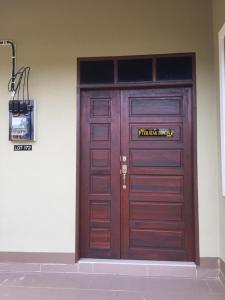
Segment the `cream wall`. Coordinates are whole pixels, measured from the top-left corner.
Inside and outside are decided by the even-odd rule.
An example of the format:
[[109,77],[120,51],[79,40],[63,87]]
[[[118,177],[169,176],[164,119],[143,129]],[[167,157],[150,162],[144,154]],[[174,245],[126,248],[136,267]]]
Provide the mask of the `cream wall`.
[[212,86],[213,70],[211,0],[94,0],[66,0],[62,1],[50,0],[46,1],[28,0],[0,0],[0,39],[13,39],[17,44],[18,66],[31,65],[31,95],[37,102],[37,140],[33,145],[33,151],[29,153],[13,152],[13,143],[8,141],[8,117],[7,108],[9,97],[7,90],[7,81],[10,73],[9,50],[4,47],[0,47],[0,170],[0,251],[74,252],[75,238],[75,181],[76,109],[76,58],[87,56],[107,56],[183,52],[197,52],[197,103],[198,125],[198,167],[200,226],[200,256],[219,256],[218,189],[218,163],[216,158],[218,153],[217,134],[217,113]]
[[[218,34],[220,30],[225,22],[225,1],[223,0],[214,0],[212,1],[213,5],[213,23],[214,45],[214,62],[215,70],[214,68],[215,74],[215,91],[216,99],[218,106],[218,121],[219,119],[219,57],[218,52],[219,54],[218,43]],[[225,262],[225,216],[225,197],[222,197],[221,186],[221,181],[219,181],[220,186],[219,193],[219,206],[220,234],[220,255],[223,259]],[[219,145],[220,148],[220,142],[218,139]],[[219,120],[218,122],[218,129],[219,127]],[[221,172],[221,169],[218,170]]]

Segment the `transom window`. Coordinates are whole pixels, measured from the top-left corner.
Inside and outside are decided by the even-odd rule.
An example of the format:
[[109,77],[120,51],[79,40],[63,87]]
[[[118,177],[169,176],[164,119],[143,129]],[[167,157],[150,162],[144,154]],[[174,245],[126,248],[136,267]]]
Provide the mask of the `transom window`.
[[189,81],[193,79],[193,62],[194,54],[182,54],[176,55],[140,56],[128,57],[102,58],[78,59],[79,66],[79,85],[98,84],[110,84],[133,83],[145,83],[171,81]]

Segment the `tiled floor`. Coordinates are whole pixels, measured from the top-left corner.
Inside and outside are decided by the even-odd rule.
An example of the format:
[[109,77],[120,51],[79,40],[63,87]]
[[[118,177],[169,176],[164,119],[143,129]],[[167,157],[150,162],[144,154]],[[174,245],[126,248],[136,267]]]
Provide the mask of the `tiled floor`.
[[225,288],[219,280],[213,279],[204,280],[186,279],[164,278],[154,278],[114,275],[99,275],[50,273],[0,273],[0,300],[79,300],[156,300],[225,300]]

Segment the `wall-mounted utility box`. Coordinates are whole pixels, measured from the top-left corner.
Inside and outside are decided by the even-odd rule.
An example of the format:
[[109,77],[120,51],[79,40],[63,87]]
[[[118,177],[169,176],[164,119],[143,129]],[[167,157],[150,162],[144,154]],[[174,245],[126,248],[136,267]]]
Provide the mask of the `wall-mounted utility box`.
[[33,100],[10,100],[9,103],[9,140],[12,141],[34,141],[35,139],[35,101]]

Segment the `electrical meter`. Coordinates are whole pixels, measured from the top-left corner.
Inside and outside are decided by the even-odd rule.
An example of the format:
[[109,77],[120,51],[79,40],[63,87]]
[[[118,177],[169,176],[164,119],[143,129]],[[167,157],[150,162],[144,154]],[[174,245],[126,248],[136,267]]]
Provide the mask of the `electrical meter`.
[[14,141],[30,141],[35,139],[34,130],[35,103],[34,100],[10,100],[9,103],[9,140]]

